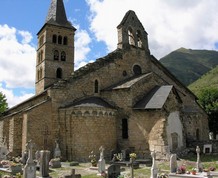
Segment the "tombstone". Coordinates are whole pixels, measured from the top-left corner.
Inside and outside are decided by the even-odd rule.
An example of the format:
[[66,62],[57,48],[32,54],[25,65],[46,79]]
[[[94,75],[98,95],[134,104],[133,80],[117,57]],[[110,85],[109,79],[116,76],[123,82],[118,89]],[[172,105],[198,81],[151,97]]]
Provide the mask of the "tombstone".
[[57,140],[55,141],[56,145],[54,152],[54,158],[61,158],[61,150],[60,150],[58,141]]
[[81,178],[81,175],[79,174],[75,174],[75,169],[73,169],[72,168],[71,173],[70,175],[65,175],[64,178]]
[[104,149],[102,145],[99,149],[100,153],[100,158],[98,162],[98,171],[101,175],[101,173],[105,172],[105,164],[104,153]]
[[129,155],[131,153],[130,149],[124,149],[126,150],[121,150],[121,151],[123,158],[124,161],[129,161],[130,158]]
[[0,161],[8,159],[7,158],[7,156],[9,152],[6,146],[1,146],[0,149]]
[[50,151],[46,150],[42,150],[41,152],[40,150],[40,174],[42,178],[49,178],[49,165],[50,155]]
[[117,178],[120,174],[121,170],[120,169],[120,165],[115,165],[113,164],[109,166],[108,169],[108,178]]
[[32,155],[32,150],[34,145],[33,144],[31,140],[26,144],[26,148],[28,149],[28,158],[26,162],[26,165],[24,166],[23,177],[26,178],[36,178],[36,166],[33,160]]
[[213,133],[214,132],[209,132],[209,139],[212,140],[214,139],[213,136],[214,138]]
[[35,158],[37,170],[39,170],[40,164],[40,151],[38,149],[35,153]]
[[197,172],[202,172],[203,171],[203,167],[201,162],[200,159],[200,150],[199,146],[196,147],[197,159],[196,166]]
[[22,156],[21,161],[23,165],[25,165],[27,161],[28,157],[28,153],[26,149],[22,154]]
[[178,165],[177,167],[177,155],[176,154],[172,154],[170,157],[170,173],[176,173],[177,169]]
[[158,168],[157,167],[155,157],[156,159],[156,154],[154,150],[152,153],[151,151],[152,162],[151,173],[151,177],[149,178],[157,178],[158,172]]

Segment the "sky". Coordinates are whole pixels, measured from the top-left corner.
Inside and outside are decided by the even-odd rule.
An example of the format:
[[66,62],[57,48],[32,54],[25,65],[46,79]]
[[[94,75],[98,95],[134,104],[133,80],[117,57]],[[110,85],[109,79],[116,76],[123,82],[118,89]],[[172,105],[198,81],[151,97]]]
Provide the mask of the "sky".
[[[197,49],[218,50],[218,0],[63,0],[65,6],[67,17],[77,29],[75,36],[75,69],[106,55],[116,49],[118,40],[116,27],[121,21],[127,11],[132,10],[135,12],[148,34],[148,41],[151,54],[158,59],[181,47],[189,49]],[[5,95],[10,108],[35,95],[35,67],[37,43],[37,34],[45,22],[51,0],[1,0],[0,5],[0,91]]]

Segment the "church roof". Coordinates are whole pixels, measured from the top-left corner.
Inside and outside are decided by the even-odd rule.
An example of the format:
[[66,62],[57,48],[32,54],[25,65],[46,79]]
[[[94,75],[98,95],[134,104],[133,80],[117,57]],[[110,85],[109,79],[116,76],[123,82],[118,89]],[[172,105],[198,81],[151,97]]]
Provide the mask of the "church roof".
[[79,107],[92,107],[107,108],[114,108],[114,107],[104,100],[102,98],[98,97],[87,97],[89,98],[82,99],[78,101],[69,102],[62,105],[61,108],[76,107],[74,108]]
[[75,28],[72,25],[67,19],[64,5],[63,0],[52,0],[50,6],[47,16],[46,21],[47,24],[51,24],[61,26],[69,27],[71,28]]
[[141,100],[138,103],[137,102],[133,108],[136,109],[161,109],[164,105],[173,87],[172,85],[168,85],[166,86],[156,86]]

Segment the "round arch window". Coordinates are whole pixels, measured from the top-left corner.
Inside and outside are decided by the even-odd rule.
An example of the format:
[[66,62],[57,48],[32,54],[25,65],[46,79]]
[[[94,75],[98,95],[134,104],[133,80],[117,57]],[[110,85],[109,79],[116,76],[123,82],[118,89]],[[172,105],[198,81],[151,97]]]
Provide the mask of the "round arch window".
[[142,74],[142,70],[140,66],[138,65],[134,65],[133,67],[133,71],[135,75],[138,75]]

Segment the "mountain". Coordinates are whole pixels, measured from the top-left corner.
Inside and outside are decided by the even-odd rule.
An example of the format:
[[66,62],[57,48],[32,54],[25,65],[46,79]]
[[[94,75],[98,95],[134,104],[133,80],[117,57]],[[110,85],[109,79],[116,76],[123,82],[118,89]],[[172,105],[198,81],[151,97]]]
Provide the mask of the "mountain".
[[199,91],[208,87],[218,88],[218,66],[208,72],[202,76],[197,80],[187,87],[191,90],[191,91],[197,95],[198,95]]
[[181,48],[179,48],[179,49],[172,52],[159,60],[171,73],[185,85],[187,86],[195,81],[203,75],[218,65],[218,51],[206,50],[196,50]]

